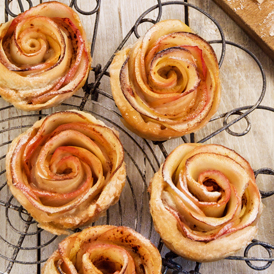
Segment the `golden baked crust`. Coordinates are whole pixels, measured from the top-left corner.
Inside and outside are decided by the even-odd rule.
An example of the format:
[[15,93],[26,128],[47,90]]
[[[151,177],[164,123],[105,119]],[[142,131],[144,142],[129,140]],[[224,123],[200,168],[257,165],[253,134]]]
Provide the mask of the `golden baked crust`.
[[87,42],[86,35],[77,13],[65,4],[53,1],[38,5],[19,15],[14,19],[0,26],[0,94],[2,98],[13,104],[17,108],[27,111],[38,110],[49,108],[58,104],[70,97],[79,89],[84,85],[89,73],[91,61],[89,43]]
[[177,137],[196,131],[206,124],[217,110],[220,99],[220,91],[219,70],[216,56],[211,46],[199,36],[193,33],[191,29],[179,20],[165,20],[156,24],[140,39],[132,47],[127,47],[117,53],[110,67],[110,77],[112,93],[116,104],[122,115],[125,126],[135,133],[144,138],[159,141]]
[[86,229],[79,233],[76,233],[68,237],[60,243],[58,248],[48,260],[42,270],[42,274],[60,274],[59,268],[64,273],[121,273],[130,274],[134,273],[139,274],[160,274],[162,265],[160,254],[156,247],[148,240],[140,234],[129,228],[104,225],[104,226],[91,227]]
[[96,220],[112,205],[118,201],[126,179],[126,174],[123,148],[118,137],[118,133],[108,127],[88,113],[73,110],[55,113],[37,122],[24,133],[18,136],[12,143],[6,158],[6,171],[8,184],[13,195],[38,222],[40,227],[55,234],[67,234],[69,229],[73,229]]
[[202,262],[218,260],[230,255],[245,246],[253,239],[257,232],[257,222],[262,209],[260,194],[256,184],[254,174],[248,162],[235,152],[222,146],[218,145],[183,144],[175,149],[166,159],[160,169],[154,176],[150,184],[150,209],[155,227],[166,245],[177,254],[188,259]]

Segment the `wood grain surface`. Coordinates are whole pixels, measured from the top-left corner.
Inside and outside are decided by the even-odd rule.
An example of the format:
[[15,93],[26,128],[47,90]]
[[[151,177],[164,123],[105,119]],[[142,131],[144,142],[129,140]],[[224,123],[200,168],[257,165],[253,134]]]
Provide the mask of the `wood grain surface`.
[[[28,235],[22,237],[21,231],[25,229],[25,223],[13,208],[6,209],[11,195],[9,190],[5,184],[5,158],[10,142],[34,123],[40,117],[64,109],[77,108],[80,104],[84,92],[80,90],[77,97],[67,100],[63,105],[40,112],[27,113],[16,109],[0,97],[0,198],[2,202],[0,206],[0,241],[1,245],[0,260],[0,273],[20,274],[25,273],[40,273],[41,267],[31,261],[44,260],[56,249],[63,237],[54,238],[51,234],[43,231],[37,236],[38,229],[36,223],[31,223],[27,229]],[[126,157],[128,180],[125,188],[121,196],[120,204],[111,208],[109,215],[100,219],[96,224],[104,224],[109,220],[110,224],[118,225],[122,224],[134,228],[150,239],[157,246],[159,242],[159,235],[154,231],[151,221],[148,206],[147,186],[157,167],[157,161],[162,164],[164,157],[159,146],[136,136],[124,128],[119,118],[119,112],[112,100],[99,95],[98,102],[94,103],[89,99],[84,109],[98,117],[118,131],[126,153]],[[221,104],[215,117],[238,107],[250,106],[256,103],[261,93],[263,84],[261,72],[256,62],[244,50],[227,44],[225,57],[220,72],[222,91]],[[157,4],[156,0],[114,0],[103,1],[100,10],[100,18],[93,59],[93,67],[100,63],[103,68],[141,14],[152,6]],[[223,131],[205,143],[221,144],[235,150],[249,161],[254,171],[265,167],[274,168],[274,113],[266,110],[257,109],[247,117],[251,124],[251,129],[249,133],[239,138]],[[262,105],[274,108],[274,63],[266,52],[259,47],[213,0],[189,0],[188,3],[199,7],[212,16],[219,22],[227,41],[234,42],[249,50],[258,58],[265,72],[267,86]],[[187,20],[191,28],[206,40],[219,40],[220,36],[216,25],[205,16],[192,7],[186,8],[181,5],[172,5],[163,7],[162,19],[174,19]],[[198,271],[203,274],[217,274],[222,273],[253,274],[259,272],[252,269],[243,261],[229,260],[221,260],[213,263],[203,263]],[[259,232],[257,238],[270,244],[274,244],[273,196],[262,200],[265,206],[259,224]],[[209,123],[193,136],[196,142],[223,126],[223,118]],[[260,189],[267,191],[273,190],[273,176],[259,175],[257,181]],[[80,15],[90,41],[92,36],[95,17]],[[164,142],[163,147],[168,154],[177,146],[183,142],[181,138]],[[181,264],[185,272],[195,269],[195,263],[178,257],[176,261]],[[85,10],[92,10],[96,4],[96,0],[78,0],[78,5]],[[99,88],[111,97],[109,78],[106,76],[101,79]],[[268,257],[267,251],[263,248],[254,248],[249,255],[255,257]],[[246,127],[246,120],[244,118],[229,129],[241,133]],[[12,264],[9,260],[13,257],[14,247],[21,241],[24,248],[20,250],[16,259],[18,263]],[[137,28],[141,36],[151,27],[151,23],[144,23]],[[0,1],[0,21],[3,22],[7,19],[4,12],[4,1]],[[14,13],[19,11],[17,1],[11,1],[10,7]],[[220,59],[221,46],[217,43],[211,43]],[[145,17],[156,19],[159,12],[155,9]],[[259,273],[265,274],[274,273],[274,265]],[[138,39],[132,34],[126,45],[133,43]],[[93,82],[95,77],[92,70],[88,82]],[[11,202],[13,206],[20,206],[13,198]],[[162,257],[169,251],[164,247],[162,251]],[[34,5],[40,4],[40,0],[32,0]],[[41,246],[40,251],[28,247]],[[24,8],[28,8],[27,1],[22,1]],[[236,254],[243,257],[243,249]],[[238,3],[245,3],[249,0],[238,0]],[[252,2],[255,8],[259,11],[258,5]],[[28,218],[27,214],[23,213],[23,218]],[[68,0],[61,0],[68,5]],[[23,265],[22,261],[31,262]],[[257,261],[257,265],[265,264]],[[189,141],[191,136],[185,136]],[[156,159],[151,156],[154,152]],[[265,0],[266,4],[272,0]],[[230,120],[238,116],[234,115]]]
[[214,0],[240,27],[244,29],[249,36],[254,39],[263,50],[274,60],[274,0],[264,0],[261,4],[255,0]]

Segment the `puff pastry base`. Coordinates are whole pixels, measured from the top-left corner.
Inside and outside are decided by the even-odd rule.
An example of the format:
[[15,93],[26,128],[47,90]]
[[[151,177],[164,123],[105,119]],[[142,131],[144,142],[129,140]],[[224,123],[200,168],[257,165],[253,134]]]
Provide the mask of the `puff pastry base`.
[[110,77],[112,93],[116,104],[120,111],[123,118],[122,121],[127,128],[143,138],[160,141],[178,137],[198,130],[206,124],[217,110],[220,99],[220,86],[218,62],[212,47],[182,22],[178,20],[164,20],[154,25],[148,32],[133,45],[125,48],[117,53],[110,67]]
[[97,220],[100,216],[104,215],[107,209],[118,201],[126,180],[126,173],[123,148],[116,131],[108,127],[88,113],[73,110],[55,113],[35,123],[32,128],[17,137],[12,143],[6,158],[6,170],[8,186],[15,197],[39,224],[42,228],[55,234],[68,234],[68,231]]
[[188,259],[201,262],[214,261],[227,257],[247,245],[255,236],[257,232],[257,223],[262,210],[262,205],[259,191],[255,182],[254,174],[248,162],[235,152],[222,146],[215,145],[183,144],[177,148],[168,156],[158,172],[154,176],[150,183],[150,209],[155,228],[168,248],[177,254]]
[[140,274],[160,274],[162,265],[160,253],[154,245],[140,234],[129,228],[125,227],[118,227],[105,225],[103,226],[91,227],[86,229],[79,233],[76,233],[68,237],[60,243],[58,248],[48,260],[42,270],[42,274],[77,273],[124,273],[129,274],[133,273]]
[[85,32],[77,13],[67,5],[55,1],[43,3],[24,12],[19,15],[14,19],[0,26],[0,93],[1,97],[12,104],[17,108],[27,111],[39,110],[52,107],[57,105],[77,92],[84,84],[89,74],[91,62],[90,49],[90,45],[87,41]]

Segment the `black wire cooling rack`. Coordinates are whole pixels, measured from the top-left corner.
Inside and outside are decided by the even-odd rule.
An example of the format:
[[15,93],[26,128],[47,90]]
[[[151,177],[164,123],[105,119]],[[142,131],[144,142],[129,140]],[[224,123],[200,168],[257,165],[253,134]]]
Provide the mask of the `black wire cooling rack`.
[[[129,195],[121,195],[119,203],[108,210],[106,215],[94,224],[102,224],[125,225],[133,228],[158,244],[158,249],[163,252],[164,246],[154,230],[147,206],[149,198],[147,192],[148,180],[159,168],[161,161],[157,155],[161,154],[163,159],[168,155],[165,146],[165,142],[150,142],[139,138],[124,128],[120,121],[121,115],[117,109],[110,93],[100,88],[101,81],[109,77],[108,69],[114,56],[114,52],[112,56],[103,67],[100,63],[92,68],[93,80],[84,85],[82,95],[75,95],[60,106],[58,110],[74,108],[90,112],[94,115],[119,131],[121,140],[128,144],[125,148],[125,155],[128,165],[134,172],[128,172],[126,188]],[[9,191],[7,186],[5,172],[5,154],[9,145],[15,137],[35,122],[48,114],[45,110],[29,114],[17,112],[13,106],[7,103],[0,111],[3,117],[8,117],[0,121],[1,128],[0,133],[2,137],[0,161],[1,168],[0,173],[0,219],[5,218],[6,222],[10,228],[8,233],[3,234],[0,229],[0,240],[1,244],[0,259],[4,261],[4,266],[0,273],[11,273],[15,265],[36,265],[36,273],[41,273],[41,267],[48,257],[56,248],[57,244],[61,239],[38,228],[36,223],[23,207],[19,205]],[[221,68],[225,55],[227,45],[239,48],[249,54],[257,64],[260,70],[262,78],[262,90],[256,103],[252,105],[239,107],[212,118],[210,122],[222,121],[222,125],[215,131],[197,141],[202,143],[223,131],[234,136],[242,136],[248,133],[251,127],[251,123],[248,115],[256,109],[260,109],[269,112],[274,112],[273,108],[260,105],[265,94],[266,88],[266,77],[260,62],[250,51],[239,45],[225,40],[224,34],[218,22],[203,10],[186,2],[180,1],[161,2],[161,0],[157,0],[157,4],[144,12],[137,20],[115,51],[121,50],[131,36],[140,37],[138,30],[139,26],[146,22],[154,24],[161,20],[165,6],[174,5],[180,5],[185,10],[186,16],[185,20],[188,24],[187,9],[194,9],[210,19],[216,26],[220,35],[220,40],[213,40],[208,43],[221,45],[221,52],[218,64]],[[267,269],[274,259],[272,255],[273,245],[254,239],[245,249],[243,256],[231,256],[225,259],[244,262],[252,269],[257,271]],[[177,255],[172,252],[167,252],[163,256],[163,273],[170,271],[174,273],[199,274],[201,263],[196,263],[193,270],[185,270],[184,266],[176,262]],[[101,0],[94,0],[95,6],[93,10],[89,11],[82,10],[79,6],[77,0],[72,0],[69,5],[82,15],[94,17],[94,25],[91,46],[91,55],[93,55],[98,29]],[[265,258],[256,258],[248,255],[251,249],[258,245],[265,248],[269,257]],[[247,127],[243,132],[239,133],[234,132],[229,128],[242,119],[246,119]],[[11,0],[5,0],[5,14],[6,22],[11,17],[18,16],[10,8]],[[274,170],[270,168],[265,168],[254,171],[256,177],[260,174],[274,175]],[[195,142],[195,134],[181,137],[183,142]],[[261,191],[262,199],[274,195],[274,191],[267,192]],[[133,157],[134,153],[138,153],[143,156],[141,163]],[[21,0],[17,0],[20,10],[25,11]],[[155,20],[148,16],[153,11],[157,13]],[[25,259],[24,253],[32,254],[27,258],[34,258],[30,261]],[[30,8],[33,4],[31,0],[26,0]],[[257,266],[253,262],[261,262],[263,266]],[[137,186],[132,182],[136,180],[141,183]],[[231,116],[237,116],[232,120],[228,122]],[[134,178],[130,174],[136,174]]]

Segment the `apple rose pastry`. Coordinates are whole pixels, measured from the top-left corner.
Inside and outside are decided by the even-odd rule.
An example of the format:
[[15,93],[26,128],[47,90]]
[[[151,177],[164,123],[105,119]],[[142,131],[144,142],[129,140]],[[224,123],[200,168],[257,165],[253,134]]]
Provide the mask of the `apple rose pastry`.
[[157,248],[148,240],[140,234],[129,228],[104,225],[100,226],[87,228],[81,232],[73,234],[61,242],[56,250],[48,260],[42,270],[42,274],[77,273],[98,273],[134,274],[161,274],[161,265],[162,267],[161,257]]
[[155,24],[133,47],[128,47],[117,53],[110,67],[112,93],[116,104],[121,112],[125,126],[143,138],[160,141],[181,136],[196,131],[205,125],[216,111],[220,100],[219,70],[216,56],[211,46],[204,40],[197,35],[193,33],[191,29],[179,20],[166,20]]
[[262,206],[259,190],[256,184],[254,174],[248,162],[235,152],[222,146],[217,145],[183,144],[175,149],[166,159],[160,169],[154,176],[150,184],[150,208],[156,230],[160,235],[167,247],[182,257],[197,261],[214,261],[225,257],[239,250],[255,237],[257,230],[257,222],[261,212]]
[[39,224],[42,228],[55,234],[67,234],[69,229],[73,229],[96,220],[112,205],[117,202],[125,183],[126,177],[123,148],[117,133],[89,114],[79,111],[65,111],[58,112],[38,121],[28,130],[13,141],[6,157],[6,167],[7,181],[11,191],[14,196]]
[[39,110],[57,105],[67,98],[73,95],[77,90],[83,86],[89,73],[91,61],[89,45],[86,40],[86,35],[78,16],[69,6],[56,2],[47,2],[32,8],[21,14],[11,21],[0,26],[0,95],[6,100],[11,103],[17,108],[27,111]]

